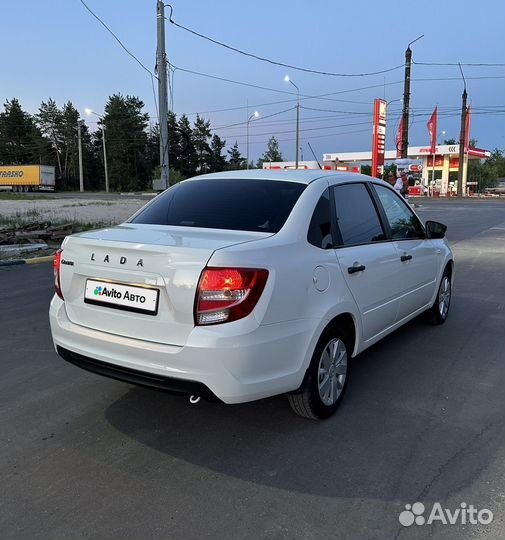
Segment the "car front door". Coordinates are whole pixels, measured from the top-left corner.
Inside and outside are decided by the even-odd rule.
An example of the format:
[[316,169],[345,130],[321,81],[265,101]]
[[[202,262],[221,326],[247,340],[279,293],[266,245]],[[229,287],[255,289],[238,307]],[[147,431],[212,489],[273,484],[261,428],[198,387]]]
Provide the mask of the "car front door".
[[333,186],[333,196],[338,246],[335,251],[345,280],[358,307],[361,317],[364,342],[374,339],[394,324],[397,318],[398,302],[398,281],[401,269],[399,265],[396,248],[388,239],[378,211],[377,203],[372,196],[370,189],[365,183],[351,183]]
[[431,301],[436,285],[436,275],[437,261],[436,248],[431,240],[427,239],[422,225],[403,197],[386,186],[373,184],[389,227],[392,240],[397,251],[397,264],[401,269],[401,276],[397,283],[401,293],[398,314],[398,322],[427,306]]

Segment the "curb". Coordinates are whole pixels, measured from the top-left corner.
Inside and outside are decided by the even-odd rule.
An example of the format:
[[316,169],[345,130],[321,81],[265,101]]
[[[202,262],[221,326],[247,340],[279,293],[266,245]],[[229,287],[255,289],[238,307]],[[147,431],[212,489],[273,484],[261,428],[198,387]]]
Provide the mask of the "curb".
[[54,254],[49,256],[36,257],[28,259],[16,259],[9,261],[3,261],[5,262],[0,261],[0,266],[10,266],[26,264],[35,264],[47,262],[52,262],[54,259]]
[[48,256],[44,256],[31,258],[29,259],[25,259],[25,264],[35,264],[47,262],[52,262],[54,259],[54,255],[50,255]]

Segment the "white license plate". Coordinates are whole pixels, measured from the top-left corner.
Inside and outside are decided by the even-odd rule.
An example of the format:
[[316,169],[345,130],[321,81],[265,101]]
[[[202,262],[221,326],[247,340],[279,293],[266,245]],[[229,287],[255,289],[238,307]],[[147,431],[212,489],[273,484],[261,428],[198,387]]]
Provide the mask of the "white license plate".
[[84,297],[85,303],[97,305],[152,315],[156,315],[158,311],[159,290],[148,287],[110,282],[106,281],[87,279]]

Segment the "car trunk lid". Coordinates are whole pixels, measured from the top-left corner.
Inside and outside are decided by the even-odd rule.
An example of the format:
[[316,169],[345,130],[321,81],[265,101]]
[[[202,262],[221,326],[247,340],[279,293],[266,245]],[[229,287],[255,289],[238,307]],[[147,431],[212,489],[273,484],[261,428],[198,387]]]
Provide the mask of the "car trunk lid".
[[[253,241],[272,236],[266,233],[203,229],[154,225],[124,224],[117,227],[82,233],[71,237],[64,243],[61,266],[61,285],[68,317],[75,324],[113,334],[160,343],[183,346],[194,326],[193,313],[195,294],[200,275],[214,251],[240,243]],[[88,293],[100,281],[110,288],[117,284],[120,291],[124,291],[126,286],[137,292],[145,287],[159,291],[156,313],[141,313],[95,302],[85,301],[85,291],[88,283]]]

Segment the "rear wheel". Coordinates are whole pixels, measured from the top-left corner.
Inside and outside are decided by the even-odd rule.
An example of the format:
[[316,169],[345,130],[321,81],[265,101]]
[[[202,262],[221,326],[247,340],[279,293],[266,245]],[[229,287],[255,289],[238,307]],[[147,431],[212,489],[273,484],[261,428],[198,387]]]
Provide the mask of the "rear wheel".
[[288,399],[294,412],[304,417],[318,420],[330,417],[337,409],[344,395],[349,376],[349,369],[348,365],[349,353],[348,341],[343,331],[337,328],[325,332],[319,341],[314,352],[312,360],[303,385],[298,391],[288,395]]
[[446,268],[442,277],[436,299],[433,305],[428,312],[429,319],[432,324],[437,325],[443,324],[446,320],[448,315],[451,301],[452,292],[452,288],[450,272],[448,268]]

